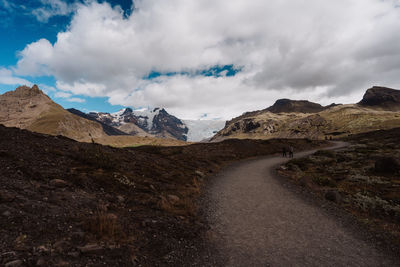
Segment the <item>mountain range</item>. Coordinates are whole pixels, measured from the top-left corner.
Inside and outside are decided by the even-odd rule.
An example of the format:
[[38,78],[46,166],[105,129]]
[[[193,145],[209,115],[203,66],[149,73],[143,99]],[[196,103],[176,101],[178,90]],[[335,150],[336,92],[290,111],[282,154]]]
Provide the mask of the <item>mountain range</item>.
[[225,123],[221,121],[193,120],[182,120],[170,114],[164,108],[156,108],[149,110],[134,110],[130,108],[125,108],[115,113],[93,112],[85,113],[75,109],[66,110],[54,102],[35,85],[33,87],[21,86],[14,91],[7,92],[0,96],[0,124],[10,127],[16,127],[52,135],[62,135],[78,141],[89,142],[96,142],[101,144],[119,146],[133,146],[144,144],[182,145],[189,141],[200,141],[205,140],[218,141],[230,138],[268,139],[273,138],[295,138],[328,139],[342,137],[370,131],[400,127],[400,90],[375,86],[367,90],[361,101],[355,104],[333,104],[325,106],[305,100],[278,99],[274,105],[262,110],[248,112]]
[[35,85],[33,87],[21,86],[14,91],[7,92],[0,96],[0,124],[10,127],[16,127],[52,135],[62,135],[78,141],[89,142],[93,140],[99,143],[108,145],[125,146],[141,144],[164,144],[169,145],[182,144],[186,141],[201,141],[211,137],[224,126],[224,122],[209,120],[181,120],[170,114],[164,108],[156,108],[149,110],[134,110],[130,108],[125,108],[115,113],[94,112],[86,113],[73,109],[66,110],[54,102]]
[[328,139],[341,137],[359,133],[383,129],[388,129],[400,127],[400,91],[395,89],[375,86],[367,90],[362,100],[356,104],[333,104],[326,106],[304,100],[297,100],[281,99],[276,101],[274,105],[265,109],[246,113],[229,121],[227,121],[225,127],[212,138],[213,141],[218,141],[229,138],[244,138],[259,139],[282,138],[297,138]]

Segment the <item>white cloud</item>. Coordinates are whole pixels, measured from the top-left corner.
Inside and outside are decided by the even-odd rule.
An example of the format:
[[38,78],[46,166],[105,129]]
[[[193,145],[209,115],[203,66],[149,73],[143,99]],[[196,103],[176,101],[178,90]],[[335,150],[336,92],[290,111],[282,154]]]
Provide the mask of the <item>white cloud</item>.
[[0,84],[13,85],[23,85],[32,86],[32,83],[29,81],[25,79],[18,77],[15,76],[12,71],[6,68],[2,67],[0,67]]
[[52,44],[48,40],[44,39],[41,39],[36,42],[30,44],[26,46],[24,50],[19,53],[20,60],[18,61],[17,66],[14,70],[14,72],[20,75],[46,75],[51,74],[51,62],[54,57],[54,53]]
[[66,101],[71,102],[83,103],[87,101],[86,100],[81,98],[73,97],[74,98],[69,98],[65,99]]
[[[182,118],[198,118],[206,112],[211,117],[229,118],[242,112],[266,107],[279,98],[299,98],[312,100],[327,104],[334,101],[354,102],[360,99],[364,90],[375,84],[400,87],[400,10],[394,7],[399,1],[385,0],[340,0],[327,2],[318,0],[251,0],[235,0],[228,3],[223,0],[164,0],[138,0],[131,15],[127,18],[119,7],[113,8],[107,3],[100,4],[93,0],[78,6],[67,31],[59,33],[55,45],[43,39],[26,46],[16,67],[16,73],[27,75],[54,75],[59,89],[73,93],[94,96],[108,96],[112,104],[122,104],[136,107],[147,106],[162,106]],[[207,77],[194,74],[217,65],[230,65],[241,68],[241,72],[235,76]],[[194,75],[165,75],[149,80],[143,79],[153,71],[164,73],[191,73]]]
[[33,10],[32,13],[37,19],[38,21],[43,22],[47,22],[51,17],[56,16],[64,16],[69,14],[73,12],[75,4],[69,4],[61,0],[40,0],[42,6]]
[[54,97],[59,98],[68,98],[72,96],[72,95],[71,93],[61,92],[63,91],[59,91],[55,93],[54,96]]
[[51,92],[56,92],[56,88],[55,88],[52,86],[51,86],[44,84],[40,84],[38,85],[41,90],[42,90],[47,94],[49,94]]
[[83,103],[87,101],[86,100],[82,98],[78,97],[73,97],[73,94],[63,91],[58,91],[54,93],[54,97],[58,98],[62,98],[66,101],[71,102]]

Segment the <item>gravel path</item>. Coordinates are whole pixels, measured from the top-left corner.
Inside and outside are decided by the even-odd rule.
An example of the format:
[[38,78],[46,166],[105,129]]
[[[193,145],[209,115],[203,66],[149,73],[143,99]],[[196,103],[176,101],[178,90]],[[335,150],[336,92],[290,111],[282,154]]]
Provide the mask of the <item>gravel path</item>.
[[[330,214],[319,206],[303,198],[285,187],[274,175],[274,166],[283,163],[288,159],[277,157],[244,162],[234,167],[229,168],[217,176],[214,182],[211,186],[207,197],[210,204],[208,214],[211,227],[210,234],[212,245],[218,253],[223,260],[219,263],[226,266],[400,266],[399,262],[387,256],[362,239],[342,223],[339,218]],[[310,151],[294,155],[298,157],[307,155],[316,151]],[[333,148],[340,148],[346,144],[337,142]]]

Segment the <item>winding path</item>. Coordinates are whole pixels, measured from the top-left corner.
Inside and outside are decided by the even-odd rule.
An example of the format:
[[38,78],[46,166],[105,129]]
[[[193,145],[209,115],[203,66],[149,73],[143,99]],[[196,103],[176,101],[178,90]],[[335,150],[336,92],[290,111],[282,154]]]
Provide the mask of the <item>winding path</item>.
[[[284,163],[287,159],[276,157],[270,157],[245,162],[227,169],[216,177],[215,182],[211,185],[208,197],[210,204],[209,215],[213,244],[223,259],[222,265],[229,266],[398,266],[400,263],[386,256],[371,245],[359,238],[349,229],[342,224],[338,218],[329,214],[317,205],[305,200],[297,194],[287,189],[273,174],[273,170],[276,165]],[[296,154],[296,158],[308,155],[316,151],[310,151]],[[345,143],[337,142],[331,149],[335,149],[345,146]]]

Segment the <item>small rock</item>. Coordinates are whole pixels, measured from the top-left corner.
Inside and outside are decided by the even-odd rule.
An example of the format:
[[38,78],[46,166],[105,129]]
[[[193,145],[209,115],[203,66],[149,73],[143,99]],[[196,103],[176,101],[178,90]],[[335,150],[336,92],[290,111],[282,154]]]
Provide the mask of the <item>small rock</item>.
[[37,251],[43,253],[47,252],[50,250],[47,248],[43,245],[42,245],[38,247],[37,246]]
[[62,188],[68,186],[67,182],[63,181],[65,180],[59,179],[54,179],[50,181],[50,185],[56,187]]
[[68,255],[74,258],[78,258],[80,255],[80,253],[76,251],[77,252],[69,252]]
[[12,214],[11,213],[10,211],[6,211],[2,213],[3,216],[8,217]]
[[339,195],[338,191],[334,190],[330,190],[326,192],[324,196],[325,196],[325,200],[326,199],[333,202],[338,203],[340,202],[340,193]]
[[195,173],[196,174],[202,178],[205,177],[205,174],[202,172],[198,170],[196,170]]
[[23,263],[22,260],[16,260],[9,262],[4,265],[6,267],[15,267],[22,266]]
[[43,258],[39,258],[36,263],[37,266],[46,266],[46,262]]
[[180,199],[178,196],[174,195],[168,195],[167,197],[169,202],[174,203],[178,202]]
[[61,253],[62,252],[69,246],[69,243],[63,240],[59,241],[54,244],[54,248],[57,249],[55,250]]
[[97,244],[88,244],[82,247],[78,247],[78,249],[81,253],[88,254],[98,254],[103,252],[103,247],[102,247]]
[[77,239],[75,240],[83,239],[85,237],[85,233],[81,231],[76,231],[78,232],[73,232],[71,235],[72,239]]
[[119,195],[118,194],[117,199],[119,202],[124,202],[125,200],[125,198],[123,196]]
[[287,167],[283,165],[281,165],[278,169],[283,171],[288,169],[287,168]]

